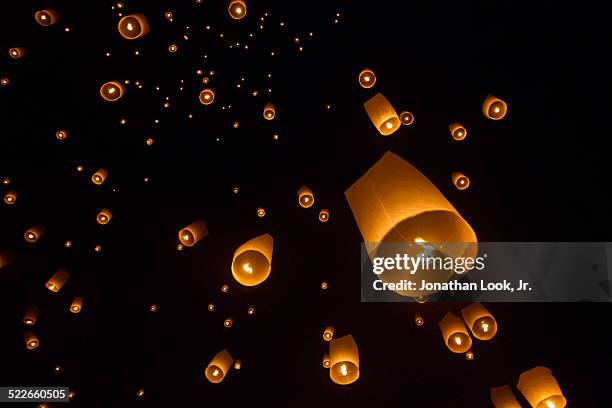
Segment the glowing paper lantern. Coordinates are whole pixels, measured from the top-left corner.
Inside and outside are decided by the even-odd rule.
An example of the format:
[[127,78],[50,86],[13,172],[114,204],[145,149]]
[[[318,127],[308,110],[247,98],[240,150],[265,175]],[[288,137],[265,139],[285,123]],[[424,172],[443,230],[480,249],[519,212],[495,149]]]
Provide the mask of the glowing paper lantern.
[[467,135],[467,131],[464,126],[460,123],[459,122],[455,122],[449,125],[449,130],[453,139],[457,141],[460,141],[465,139]]
[[470,361],[474,359],[475,357],[473,352],[470,348],[465,354],[465,356],[466,360]]
[[215,93],[212,89],[206,88],[201,91],[199,95],[199,100],[201,104],[206,105],[213,103],[215,97]]
[[39,345],[39,340],[37,336],[32,332],[27,330],[24,334],[24,338],[27,349],[32,350],[32,349],[36,349]]
[[373,87],[376,82],[376,77],[373,71],[367,68],[365,68],[359,73],[358,78],[359,85],[364,88],[369,88]]
[[257,210],[257,216],[260,217],[260,218],[265,216],[266,214],[265,209],[263,207],[259,207]]
[[468,188],[470,184],[470,182],[469,178],[462,173],[460,172],[454,172],[451,177],[452,181],[456,188],[460,190],[464,190]]
[[145,393],[145,392],[144,388],[140,388],[137,392],[137,397],[141,398],[144,397]]
[[56,138],[59,140],[65,140],[68,136],[68,131],[64,130],[58,130],[56,133]]
[[223,324],[225,328],[231,328],[233,325],[233,318],[231,317],[229,317],[224,320]]
[[412,113],[407,111],[402,111],[399,116],[401,121],[402,125],[412,125],[414,122],[414,117]]
[[424,320],[422,316],[420,314],[416,314],[414,317],[415,324],[418,326],[422,326],[424,324]]
[[63,286],[69,278],[69,273],[62,269],[60,269],[48,280],[46,284],[46,288],[53,292],[58,292]]
[[213,303],[209,303],[207,307],[207,310],[211,312],[215,310],[215,307]]
[[42,225],[37,225],[30,228],[25,231],[24,236],[25,240],[30,243],[34,243],[46,232],[46,228]]
[[26,312],[26,313],[23,319],[23,323],[28,326],[33,326],[36,322],[40,312],[40,309],[36,306],[30,306]]
[[212,383],[220,383],[225,377],[229,371],[234,361],[234,360],[227,350],[223,350],[215,355],[205,370],[205,375],[208,380]]
[[97,185],[101,185],[106,179],[108,175],[108,171],[105,169],[100,169],[94,173],[91,178],[92,182]]
[[498,327],[496,321],[490,312],[480,303],[474,303],[466,307],[461,310],[461,313],[466,324],[476,339],[483,340],[490,340],[496,335]]
[[505,385],[506,386],[495,387],[491,388],[491,400],[495,408],[521,408],[521,406],[517,400],[514,394],[509,386]]
[[23,57],[26,53],[26,51],[24,48],[20,47],[14,47],[9,49],[9,56],[14,59],[18,59]]
[[332,326],[326,326],[323,333],[323,339],[326,341],[330,341],[333,339],[334,331],[334,327]]
[[42,9],[44,10],[39,10],[35,12],[34,16],[36,23],[44,27],[52,25],[58,22],[60,15],[56,10],[52,9]]
[[326,281],[322,281],[320,287],[322,288],[320,289],[326,290],[328,287],[328,282]]
[[263,113],[263,117],[267,120],[272,120],[275,118],[276,114],[276,110],[275,105],[271,103],[267,103],[264,107]]
[[14,190],[9,190],[4,196],[4,201],[7,205],[11,205],[15,204],[17,197],[17,192]]
[[199,220],[194,222],[188,226],[180,230],[178,236],[180,242],[184,245],[189,247],[193,246],[203,238],[208,235],[208,230],[204,220]]
[[246,3],[242,0],[231,0],[229,4],[228,11],[229,14],[231,18],[237,20],[241,19],[245,17],[247,12]]
[[484,101],[482,107],[482,111],[484,116],[490,119],[495,120],[500,120],[504,118],[507,112],[507,104],[500,99],[492,95],[488,95]]
[[0,269],[1,269],[13,263],[12,255],[8,252],[4,251],[0,251]]
[[239,359],[234,362],[234,369],[236,370],[240,370],[241,368],[241,359],[240,361]]
[[248,315],[252,316],[255,315],[255,307],[253,306],[249,306],[247,310]]
[[231,269],[234,277],[238,282],[245,286],[254,286],[259,284],[266,280],[270,274],[273,249],[273,240],[272,236],[268,234],[264,234],[248,241],[241,245],[234,253]]
[[549,368],[538,366],[521,374],[517,386],[519,390],[533,408],[564,408],[567,403],[558,383],[552,374],[552,372]]
[[298,191],[298,201],[300,206],[304,208],[308,208],[312,206],[314,203],[314,196],[311,190],[306,186],[302,186]]
[[174,53],[178,50],[178,46],[176,44],[172,44],[168,46],[168,50],[170,53]]
[[[416,168],[393,153],[388,152],[345,192],[346,197],[367,248],[370,258],[381,256],[395,256],[398,247],[388,249],[380,243],[403,243],[412,245],[401,248],[410,256],[419,256],[427,247],[427,243],[456,243],[442,248],[434,248],[433,254],[443,257],[476,257],[478,252],[476,235],[470,226],[434,185]],[[425,270],[418,268],[410,278],[415,281],[445,282],[455,275],[453,270],[429,268]],[[405,270],[385,270],[379,277],[382,281],[394,283],[400,282],[407,277]],[[436,290],[403,290],[397,289],[397,293],[417,299],[423,299]]]
[[462,320],[452,313],[446,313],[443,319],[438,323],[445,343],[450,350],[455,353],[465,353],[471,348],[472,340]]
[[319,221],[324,223],[328,221],[330,216],[329,211],[328,209],[321,209],[318,216]]
[[133,40],[141,37],[147,34],[150,29],[146,17],[142,14],[131,14],[133,15],[128,15],[121,18],[118,24],[118,30],[121,36],[129,40]]
[[83,298],[81,297],[75,297],[72,302],[69,309],[71,313],[76,314],[77,314],[81,311],[83,303]]
[[324,353],[322,360],[322,364],[324,368],[330,368],[331,364],[330,358],[328,353]]
[[378,93],[367,101],[364,104],[365,109],[371,121],[380,134],[384,136],[390,135],[399,129],[401,122],[395,110],[385,96],[380,93]]
[[100,94],[103,99],[107,101],[112,102],[119,100],[123,96],[125,88],[120,82],[116,81],[110,81],[103,84],[100,88]]
[[97,215],[97,222],[102,225],[105,225],[109,223],[112,218],[112,213],[107,209],[102,209]]
[[330,377],[332,381],[338,384],[345,385],[352,383],[359,378],[359,357],[358,348],[352,336],[349,335],[330,341]]

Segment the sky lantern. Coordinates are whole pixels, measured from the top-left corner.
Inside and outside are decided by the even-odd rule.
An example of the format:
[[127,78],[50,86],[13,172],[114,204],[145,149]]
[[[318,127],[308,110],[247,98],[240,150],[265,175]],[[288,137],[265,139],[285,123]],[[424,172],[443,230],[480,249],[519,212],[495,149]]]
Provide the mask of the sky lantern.
[[517,387],[531,406],[533,408],[564,408],[567,402],[563,394],[557,381],[549,368],[538,366],[525,372],[520,375]]
[[234,253],[233,261],[231,266],[232,274],[237,281],[245,286],[254,286],[259,284],[266,280],[270,274],[273,249],[273,240],[272,236],[268,234],[264,234],[248,241],[241,245]]
[[57,11],[53,9],[48,8],[46,9],[39,10],[35,12],[34,17],[35,20],[40,26],[47,27],[56,23],[59,21],[60,15]]
[[470,184],[470,179],[461,172],[456,172],[451,175],[452,182],[458,190],[464,190],[468,188]]
[[359,85],[363,88],[370,88],[374,86],[376,82],[376,77],[373,71],[368,68],[365,68],[359,73],[358,78]]
[[67,281],[69,278],[70,274],[63,269],[59,269],[46,283],[46,288],[53,292],[59,292],[59,291]]
[[492,120],[501,120],[506,116],[507,112],[507,104],[500,99],[492,95],[488,95],[485,99],[482,106],[482,111],[484,116]]
[[378,93],[364,103],[364,107],[372,123],[382,136],[386,136],[390,135],[399,129],[401,122],[395,110],[391,104],[383,94]]
[[402,124],[408,126],[413,124],[414,122],[414,116],[411,112],[407,111],[404,111],[400,113],[399,117]]
[[214,102],[215,95],[214,91],[212,89],[206,88],[200,92],[199,96],[199,100],[201,104],[205,105],[209,105]]
[[418,326],[422,326],[424,325],[424,321],[423,317],[419,314],[415,314],[414,319],[416,325]]
[[13,259],[12,256],[9,252],[5,251],[0,251],[0,269],[1,269],[13,263]]
[[462,320],[452,313],[448,312],[439,323],[439,326],[445,343],[450,350],[455,353],[465,353],[471,348],[472,340]]
[[9,190],[4,196],[4,200],[5,204],[10,205],[11,205],[15,204],[17,197],[18,193],[14,190]]
[[329,342],[330,341],[333,339],[334,331],[334,327],[332,326],[326,326],[323,333],[323,338],[324,340]]
[[204,220],[199,220],[194,222],[188,226],[180,230],[178,234],[179,240],[182,244],[189,247],[193,246],[203,238],[208,235],[208,230]]
[[121,18],[118,24],[118,31],[122,37],[129,40],[133,40],[141,37],[145,35],[149,32],[150,28],[148,22],[146,18],[143,14],[131,14],[133,15],[128,15]]
[[101,185],[106,179],[108,175],[108,170],[104,169],[100,169],[94,173],[91,178],[92,182],[97,185]]
[[274,104],[270,103],[266,103],[264,107],[263,114],[264,119],[268,120],[272,120],[275,118],[276,114],[276,108]]
[[329,220],[330,214],[328,209],[321,209],[318,216],[319,221],[323,223],[327,222]]
[[26,346],[28,350],[36,349],[39,345],[39,343],[40,343],[38,338],[34,333],[30,331],[26,331],[24,334],[24,338]]
[[491,388],[491,400],[495,408],[521,408],[521,405],[520,405],[511,389],[508,385],[497,387]]
[[9,56],[14,59],[18,59],[23,57],[24,55],[25,57],[26,52],[25,48],[21,47],[14,47],[9,49]]
[[83,298],[81,297],[75,297],[72,302],[69,308],[70,312],[74,314],[78,314],[81,310],[83,305]]
[[496,335],[498,327],[496,321],[490,312],[486,308],[485,306],[480,303],[474,303],[462,309],[461,308],[461,313],[467,326],[475,337],[480,340],[490,340]]
[[234,360],[227,350],[223,350],[215,355],[205,370],[205,375],[208,380],[212,383],[220,383],[225,377],[229,371],[233,364]]
[[34,326],[36,322],[39,315],[40,311],[39,307],[35,306],[30,306],[27,310],[25,316],[24,314],[23,323],[28,326]]
[[342,385],[351,384],[359,378],[359,354],[357,345],[351,334],[343,337],[331,340],[329,353],[330,361],[330,377],[334,383]]
[[109,223],[112,217],[112,214],[110,210],[106,209],[103,209],[98,213],[96,218],[98,223],[102,225],[105,225]]
[[298,201],[300,206],[304,208],[308,208],[312,206],[314,203],[314,195],[311,189],[306,186],[302,186],[298,191]]
[[459,141],[463,140],[465,139],[467,135],[467,131],[465,127],[460,123],[459,122],[455,122],[449,125],[449,130],[451,135],[454,140]]
[[231,0],[228,7],[228,12],[231,18],[235,20],[239,20],[245,17],[247,12],[246,2],[242,0]]
[[46,232],[46,228],[42,225],[36,225],[32,227],[31,227],[25,231],[24,236],[25,240],[30,243],[35,243]]
[[100,94],[103,99],[107,101],[112,102],[119,100],[123,96],[125,89],[121,83],[117,81],[110,81],[103,84],[100,88]]
[[68,135],[68,132],[69,131],[61,129],[63,130],[59,130],[56,132],[56,136],[57,140],[63,140],[67,139]]

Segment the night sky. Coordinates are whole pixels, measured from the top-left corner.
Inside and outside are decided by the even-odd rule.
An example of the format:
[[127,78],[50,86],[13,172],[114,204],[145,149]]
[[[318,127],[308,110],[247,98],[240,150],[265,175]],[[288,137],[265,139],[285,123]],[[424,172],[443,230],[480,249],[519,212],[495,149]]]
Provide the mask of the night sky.
[[[366,304],[360,302],[360,234],[343,192],[387,151],[393,151],[422,171],[472,225],[480,241],[610,241],[607,154],[597,122],[608,113],[591,94],[603,84],[604,66],[594,53],[605,31],[577,4],[566,10],[557,3],[467,2],[247,1],[247,17],[235,21],[228,16],[226,0],[180,1],[125,0],[121,9],[112,1],[82,2],[53,0],[2,4],[0,77],[10,81],[0,88],[0,176],[11,180],[0,192],[18,191],[15,205],[0,204],[0,250],[13,253],[14,264],[0,270],[0,385],[68,386],[76,392],[71,405],[90,407],[129,406],[327,406],[488,407],[490,387],[517,383],[519,374],[540,364],[553,370],[570,407],[610,407],[609,304],[571,303],[524,304],[496,303],[486,305],[499,322],[499,334],[489,342],[475,341],[473,362],[446,349],[437,323],[448,310],[459,314],[461,303],[413,303]],[[272,271],[266,282],[254,287],[241,286],[229,272],[234,250],[247,240],[267,232],[275,238]],[[320,360],[327,347],[321,336],[326,325],[334,325],[337,337],[352,333],[360,350],[360,379],[346,387],[332,383]],[[412,111],[416,121],[385,138],[375,131],[362,104],[377,92],[382,92],[398,111]],[[221,384],[210,384],[202,374],[213,356],[224,348],[243,363],[240,371],[232,370]],[[146,36],[132,41],[122,38],[117,31],[118,14],[144,13],[152,29]],[[210,234],[193,247],[178,251],[177,231],[199,219],[205,219]],[[30,304],[42,309],[33,330],[41,341],[38,349],[26,351],[22,318]],[[489,93],[508,102],[508,115],[499,122],[485,119],[480,104]],[[110,80],[129,81],[123,98],[108,103],[99,96],[100,85]],[[47,28],[36,25],[33,12],[48,6],[62,13],[59,22]],[[72,275],[59,294],[48,291],[44,283],[61,267]],[[313,189],[316,205],[306,210],[297,204],[297,191],[303,184]],[[375,88],[361,89],[356,76],[366,66],[377,74]],[[458,143],[449,136],[448,125],[457,120],[468,128],[468,139]],[[23,240],[24,230],[42,223],[48,232],[34,245]],[[472,185],[465,191],[456,190],[449,176],[457,170],[469,175]],[[197,98],[204,87],[215,89],[215,103],[204,107]],[[276,119],[264,121],[261,110],[268,101],[276,104]],[[108,179],[99,187],[89,177],[100,168],[109,169]],[[74,296],[84,297],[83,310],[75,316],[67,310]],[[111,209],[113,218],[105,227],[95,222],[101,208]],[[12,60],[7,53],[10,47],[25,47],[26,56]],[[320,209],[330,209],[330,221],[321,224],[316,217]],[[424,327],[414,325],[415,312],[425,317]],[[60,128],[69,131],[66,141],[54,137]],[[223,319],[232,316],[233,328],[223,328]],[[266,217],[257,217],[257,208],[265,207]]]

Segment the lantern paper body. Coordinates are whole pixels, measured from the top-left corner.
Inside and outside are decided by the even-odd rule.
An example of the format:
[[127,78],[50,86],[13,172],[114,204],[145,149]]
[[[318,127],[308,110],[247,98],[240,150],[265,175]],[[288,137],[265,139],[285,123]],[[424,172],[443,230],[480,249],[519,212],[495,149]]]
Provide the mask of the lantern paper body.
[[[422,239],[431,243],[454,243],[441,250],[437,249],[435,254],[444,257],[475,257],[478,251],[476,235],[470,226],[432,183],[418,170],[392,152],[388,152],[345,192],[346,197],[362,236],[371,259],[378,256],[396,256],[397,246],[387,250],[380,243],[405,243],[413,246],[403,245],[401,250],[412,256],[417,256],[422,253],[423,247],[414,244],[416,239]],[[414,281],[425,280],[429,282],[447,282],[454,274],[453,270],[431,269],[426,270],[418,269],[411,275],[404,270],[385,270],[378,278],[384,281],[396,283],[408,278]],[[418,290],[396,290],[399,294],[421,299],[436,291]]]
[[36,349],[39,345],[39,340],[36,335],[32,332],[30,331],[26,331],[24,335],[24,338],[27,349],[32,350],[32,349]]
[[13,190],[9,191],[4,195],[4,200],[5,204],[10,205],[11,205],[15,204],[17,197],[17,192]]
[[559,386],[550,369],[542,366],[538,366],[521,374],[518,382],[517,387],[531,406],[533,408],[547,408],[554,406],[556,408],[564,408],[567,402]]
[[298,191],[298,201],[300,206],[304,208],[308,208],[312,206],[314,203],[314,196],[311,190],[306,186],[302,186]]
[[110,81],[103,84],[100,88],[100,94],[103,99],[107,101],[112,102],[119,100],[123,96],[125,88],[120,82],[116,81]]
[[30,306],[27,311],[23,319],[23,323],[28,326],[33,326],[36,322],[40,312],[40,309],[36,306]]
[[475,303],[462,309],[461,313],[466,324],[474,336],[476,338],[480,340],[490,340],[497,334],[497,322],[489,311],[480,303]]
[[400,115],[400,120],[403,125],[412,125],[414,122],[414,117],[412,113],[407,111],[403,111]]
[[271,235],[265,234],[252,239],[243,244],[235,251],[231,268],[232,274],[237,281],[245,286],[254,286],[259,284],[266,280],[270,274],[273,249],[273,239]]
[[101,185],[106,179],[108,175],[108,171],[104,169],[100,169],[94,173],[91,178],[92,182],[97,185]]
[[204,220],[199,220],[186,227],[179,231],[179,241],[184,245],[190,247],[194,245],[208,234],[208,230]]
[[0,269],[1,269],[13,263],[12,255],[8,252],[4,251],[0,251]]
[[484,101],[482,107],[483,115],[488,118],[494,120],[500,120],[504,118],[507,112],[507,104],[500,99],[490,94]]
[[509,386],[505,385],[506,386],[495,387],[491,388],[491,400],[495,408],[521,408],[521,406],[517,400],[514,394]]
[[75,297],[72,302],[69,309],[71,313],[76,314],[80,313],[83,303],[83,298],[81,297]]
[[131,40],[139,38],[145,35],[149,32],[149,27],[148,22],[146,18],[143,14],[131,14],[133,15],[128,15],[121,18],[118,24],[118,30],[121,36],[127,39]]
[[462,320],[452,313],[447,313],[439,323],[439,326],[445,343],[450,350],[455,353],[466,353],[471,348],[472,340]]
[[112,213],[107,209],[103,209],[98,213],[97,218],[97,222],[102,225],[105,225],[109,223],[112,218]]
[[60,269],[49,279],[45,286],[52,292],[57,292],[61,289],[68,279],[70,275],[64,269]]
[[345,385],[352,383],[359,378],[359,357],[358,348],[352,336],[349,335],[330,341],[330,350],[329,354],[330,360],[330,377],[332,381],[338,384]]
[[237,20],[241,19],[245,17],[247,12],[246,3],[242,0],[231,0],[228,7],[228,12],[231,18]]
[[332,326],[327,326],[324,330],[323,335],[323,339],[326,341],[330,341],[333,339],[334,331],[334,327]]
[[223,380],[233,364],[234,360],[227,350],[223,350],[215,355],[212,360],[207,367],[205,371],[205,375],[208,380],[213,383],[219,383]]
[[37,225],[32,227],[25,231],[24,236],[25,240],[30,243],[34,243],[35,242],[46,232],[46,228],[41,225]]
[[449,130],[454,140],[459,141],[463,140],[466,138],[467,134],[467,130],[458,122],[456,122],[449,125]]
[[34,17],[36,22],[41,26],[46,27],[54,24],[59,21],[60,15],[56,10],[52,9],[44,9],[35,12]]
[[320,222],[324,223],[328,221],[330,216],[329,211],[328,209],[321,209],[319,213],[318,218]]
[[322,364],[324,368],[330,368],[330,358],[328,353],[324,353],[322,360]]
[[267,120],[272,120],[274,119],[276,114],[276,110],[275,105],[271,103],[267,103],[264,107],[263,113],[263,117]]
[[371,121],[377,130],[384,136],[390,135],[400,128],[401,122],[395,110],[388,100],[380,93],[378,93],[366,102],[364,104],[365,109]]
[[374,86],[376,82],[376,77],[373,71],[367,68],[365,68],[360,72],[358,77],[358,81],[361,87],[368,89]]
[[215,95],[214,91],[211,89],[207,88],[203,90],[202,90],[199,95],[199,99],[200,103],[204,105],[208,105],[212,103],[214,101]]
[[460,172],[456,172],[452,174],[452,181],[456,188],[460,190],[464,190],[468,188],[470,184],[470,182],[469,178],[462,173]]

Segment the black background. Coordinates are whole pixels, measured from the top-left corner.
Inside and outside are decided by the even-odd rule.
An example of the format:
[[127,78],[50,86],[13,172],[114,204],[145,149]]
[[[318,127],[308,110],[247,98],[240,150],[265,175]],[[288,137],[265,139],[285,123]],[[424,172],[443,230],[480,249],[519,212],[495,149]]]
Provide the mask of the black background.
[[[4,5],[1,47],[25,46],[29,53],[18,61],[2,56],[0,76],[10,77],[11,85],[0,89],[0,176],[9,176],[19,196],[15,206],[0,206],[0,248],[14,252],[16,264],[0,271],[3,346],[0,352],[0,385],[69,385],[77,394],[72,404],[87,406],[237,406],[251,403],[284,406],[342,406],[487,407],[491,385],[516,384],[519,374],[539,364],[552,368],[571,407],[609,407],[610,357],[606,327],[610,314],[609,304],[489,304],[501,327],[494,340],[474,344],[475,360],[470,362],[446,349],[436,324],[446,311],[460,312],[461,304],[361,304],[359,297],[359,231],[342,193],[388,149],[397,153],[425,173],[471,224],[481,241],[609,241],[605,136],[597,124],[608,112],[594,95],[603,93],[605,70],[599,50],[606,35],[595,10],[580,2],[568,10],[553,2],[389,2],[385,3],[250,1],[245,20],[231,21],[224,1],[126,1],[123,10],[111,10],[112,2],[11,2]],[[244,240],[269,232],[275,241],[272,275],[254,289],[237,285],[229,270],[233,252]],[[351,333],[359,345],[361,378],[349,386],[334,385],[321,365],[323,327],[334,324],[338,336]],[[411,110],[416,123],[386,138],[378,135],[361,106],[375,92],[383,92],[398,110]],[[244,365],[217,386],[203,379],[203,370],[215,353],[225,348]],[[152,31],[142,39],[125,41],[116,32],[117,13],[144,12]],[[211,234],[191,249],[177,252],[177,231],[197,219],[206,219]],[[42,342],[38,350],[25,351],[21,318],[31,303],[42,307],[34,330]],[[509,102],[509,113],[502,122],[484,120],[479,106],[489,92]],[[102,82],[130,79],[124,98],[114,103],[104,102],[97,93]],[[203,85],[195,70],[215,71],[209,86],[217,92],[214,104],[205,108],[196,98]],[[49,5],[63,13],[59,24],[44,29],[33,21],[33,12]],[[61,266],[72,276],[58,295],[48,292],[43,284]],[[315,207],[304,210],[297,205],[296,192],[305,183],[316,193]],[[377,85],[371,90],[360,89],[355,77],[366,65],[377,73]],[[40,222],[49,230],[34,246],[22,240],[25,229]],[[458,169],[470,177],[472,184],[466,192],[453,189],[449,175]],[[453,142],[447,124],[460,120],[470,131],[465,142]],[[95,216],[100,208],[110,208],[114,217],[108,226],[96,225]],[[277,104],[277,119],[267,123],[260,115],[267,101]],[[95,187],[88,178],[100,167],[110,170],[104,185]],[[73,296],[85,297],[83,312],[74,316],[67,309]],[[320,208],[330,208],[331,220],[324,225],[315,218]],[[421,329],[414,326],[413,315],[419,311],[427,322]],[[70,138],[60,142],[54,138],[57,129],[68,129]],[[234,316],[234,326],[228,330],[221,324],[226,316]],[[162,18],[166,9],[174,12],[174,24]],[[323,278],[331,283],[327,292],[318,288]],[[179,45],[177,54],[166,51],[170,42]],[[267,209],[265,218],[255,216],[259,205]],[[256,316],[247,317],[247,306],[256,305]],[[157,314],[147,311],[151,302],[159,305]],[[66,238],[74,241],[71,250],[62,247]],[[206,311],[207,302],[215,302],[215,313]],[[223,283],[230,284],[229,294],[219,292]],[[61,374],[52,373],[56,363],[65,368]],[[145,387],[145,398],[136,398],[138,388]],[[228,48],[237,41],[250,49]],[[152,147],[143,143],[148,136],[156,139]],[[160,106],[169,95],[171,108]],[[181,38],[189,25],[189,41]]]

